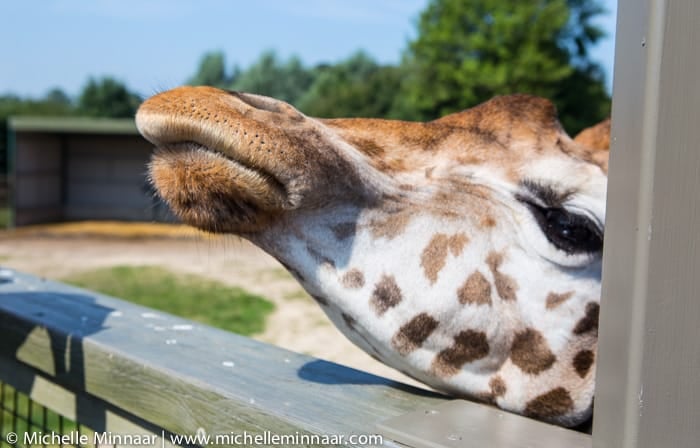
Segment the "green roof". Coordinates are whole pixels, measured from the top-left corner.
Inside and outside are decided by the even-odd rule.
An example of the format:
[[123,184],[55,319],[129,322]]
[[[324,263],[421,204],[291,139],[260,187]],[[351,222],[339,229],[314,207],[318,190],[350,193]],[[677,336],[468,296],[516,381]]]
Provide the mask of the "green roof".
[[42,117],[18,116],[8,118],[8,127],[11,131],[18,132],[70,133],[99,134],[115,134],[138,135],[138,131],[136,127],[133,119],[118,119],[75,117]]

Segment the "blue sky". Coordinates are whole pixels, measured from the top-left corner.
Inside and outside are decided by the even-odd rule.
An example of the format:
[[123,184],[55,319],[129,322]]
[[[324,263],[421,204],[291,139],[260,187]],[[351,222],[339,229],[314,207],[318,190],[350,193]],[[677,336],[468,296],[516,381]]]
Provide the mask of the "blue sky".
[[[24,96],[40,97],[56,85],[71,95],[77,94],[89,76],[113,75],[143,96],[181,84],[193,73],[203,53],[212,50],[221,50],[226,54],[228,67],[236,64],[245,67],[255,60],[264,49],[275,49],[282,58],[296,54],[307,64],[337,61],[362,48],[382,63],[397,63],[407,43],[414,35],[415,21],[429,0],[52,0],[22,0],[3,2],[0,17],[0,39],[4,42],[2,69],[0,73],[0,94],[11,92]],[[613,47],[616,0],[602,0],[611,14],[598,22],[611,36],[594,49],[593,56],[602,63],[612,79]]]

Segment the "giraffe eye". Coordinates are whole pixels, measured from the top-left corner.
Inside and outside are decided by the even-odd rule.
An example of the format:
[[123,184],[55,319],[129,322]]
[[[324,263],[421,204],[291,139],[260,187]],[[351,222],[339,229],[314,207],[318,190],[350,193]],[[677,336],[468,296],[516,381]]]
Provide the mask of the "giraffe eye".
[[603,246],[603,233],[592,220],[582,215],[570,212],[562,208],[544,208],[532,203],[527,203],[541,229],[549,241],[559,249],[569,254],[584,253],[592,253],[601,251]]

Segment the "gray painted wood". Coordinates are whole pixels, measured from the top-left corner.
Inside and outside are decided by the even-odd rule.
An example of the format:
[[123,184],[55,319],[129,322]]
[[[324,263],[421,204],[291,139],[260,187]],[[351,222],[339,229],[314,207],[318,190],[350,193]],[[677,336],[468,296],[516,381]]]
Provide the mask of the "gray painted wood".
[[378,426],[383,433],[404,445],[419,448],[531,448],[591,448],[591,439],[589,435],[501,411],[495,408],[461,400],[453,400],[429,407],[425,407],[404,415],[382,422]]
[[697,147],[700,65],[698,50],[700,46],[700,1],[620,0],[613,108],[612,145],[610,165],[597,380],[594,427],[594,446],[615,448],[696,447],[700,445],[700,324],[700,301],[697,293],[700,268],[700,200],[700,152]]
[[10,271],[0,283],[0,357],[18,360],[65,388],[78,393],[86,393],[122,411],[178,434],[194,434],[200,427],[212,434],[248,431],[255,434],[270,431],[276,434],[373,434],[377,422],[444,401],[444,397],[362,372],[281,349],[102,295]]

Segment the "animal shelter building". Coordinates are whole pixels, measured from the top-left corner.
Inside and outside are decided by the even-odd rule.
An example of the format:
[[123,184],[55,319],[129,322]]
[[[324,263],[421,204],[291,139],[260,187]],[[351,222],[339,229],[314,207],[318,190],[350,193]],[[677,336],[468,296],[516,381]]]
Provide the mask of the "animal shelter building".
[[8,121],[8,143],[10,206],[14,211],[11,225],[18,226],[54,222],[84,220],[168,221],[175,219],[164,204],[155,195],[145,176],[153,145],[140,136],[132,119],[118,119],[13,117]]

